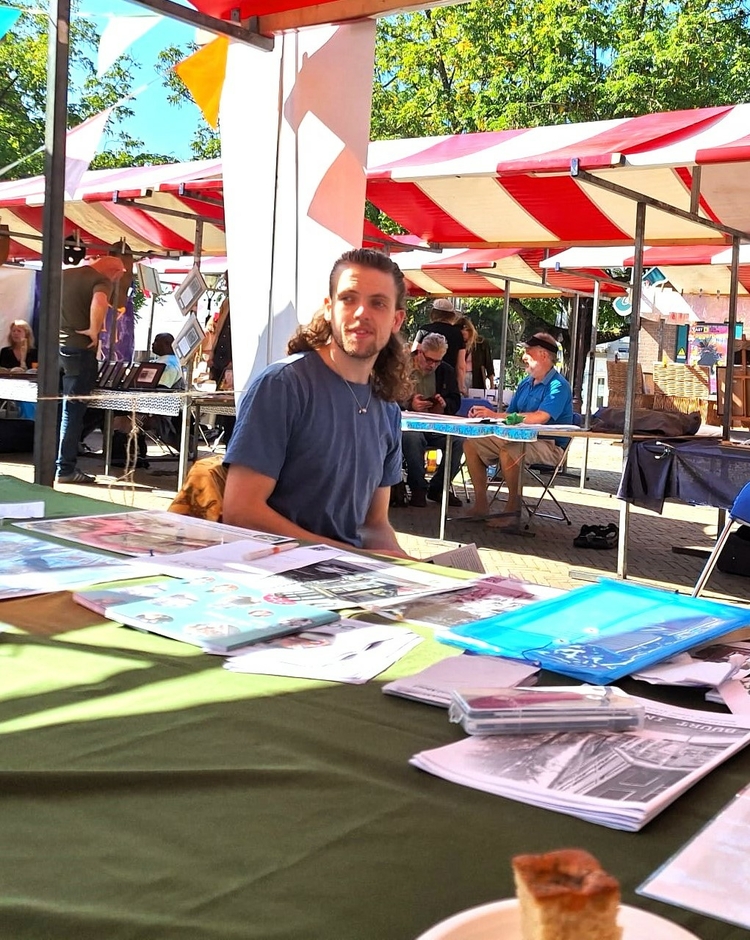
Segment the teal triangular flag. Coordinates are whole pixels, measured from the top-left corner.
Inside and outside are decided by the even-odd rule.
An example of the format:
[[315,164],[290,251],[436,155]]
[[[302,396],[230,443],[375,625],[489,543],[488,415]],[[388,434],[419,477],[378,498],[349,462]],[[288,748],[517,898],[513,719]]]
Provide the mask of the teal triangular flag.
[[4,7],[0,7],[0,39],[10,30],[21,14],[21,10]]

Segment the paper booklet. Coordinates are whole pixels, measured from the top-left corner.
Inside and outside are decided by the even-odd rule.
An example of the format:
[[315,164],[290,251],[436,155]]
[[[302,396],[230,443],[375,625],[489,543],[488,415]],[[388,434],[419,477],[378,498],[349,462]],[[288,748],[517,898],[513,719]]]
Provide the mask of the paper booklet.
[[459,545],[432,555],[426,560],[442,566],[484,574],[485,570],[475,543]]
[[452,628],[458,625],[472,623],[500,615],[538,601],[557,597],[562,594],[561,590],[505,577],[493,575],[469,582],[452,591],[399,604],[397,608],[392,606],[389,611],[401,619],[416,623],[421,623],[438,628]]
[[342,620],[337,623],[304,631],[296,635],[255,645],[251,649],[238,651],[232,654],[224,667],[233,672],[265,674],[360,684],[372,679],[389,667],[422,641],[422,637],[402,627],[378,626],[350,620]]
[[126,560],[57,544],[14,531],[0,531],[0,599],[4,599],[65,590],[78,586],[123,579],[131,579],[148,574],[149,570]]
[[478,688],[506,688],[523,684],[531,685],[538,670],[533,666],[493,656],[461,654],[448,657],[411,676],[397,679],[384,685],[382,691],[389,694],[447,708],[451,700],[451,693],[456,690]]
[[572,590],[558,597],[481,621],[458,626],[438,635],[441,641],[477,652],[490,653],[535,663],[547,669],[593,684],[606,685],[697,645],[703,645],[733,630],[750,624],[750,609],[682,595],[633,583],[603,580],[595,584]]
[[742,791],[681,849],[637,889],[636,893],[750,929],[750,907],[747,902],[747,887],[750,882],[750,788]]
[[254,542],[256,551],[266,551],[275,546],[297,545],[294,539],[171,513],[147,510],[95,516],[53,519],[37,522],[19,523],[20,527],[68,541],[122,554],[147,556],[172,555],[239,540]]
[[[325,545],[311,545],[248,560],[232,559],[232,553],[243,554],[243,546],[215,548],[203,553],[195,552],[187,560],[190,568],[221,572],[243,584],[262,585],[264,594],[275,598],[281,602],[309,604],[335,610],[358,607],[378,608],[405,600],[453,589],[463,581],[413,564],[402,564]],[[175,575],[183,566],[184,558],[173,556],[168,558],[153,559],[153,563],[160,572]]]
[[197,646],[208,652],[222,653],[269,639],[300,632],[308,628],[338,621],[339,615],[303,604],[289,603],[270,596],[264,591],[217,575],[206,575],[185,580],[171,580],[152,585],[152,594],[146,599],[108,606],[106,616],[114,621]]
[[410,760],[414,766],[451,781],[522,802],[574,816],[615,829],[637,831],[714,768],[750,743],[750,722],[737,716],[678,708],[637,698],[646,708],[645,728],[633,732],[611,733],[560,732],[518,735],[470,736],[457,743],[419,753]]
[[165,577],[158,576],[139,580],[135,583],[125,582],[115,584],[107,583],[100,583],[95,586],[74,591],[72,595],[74,601],[86,608],[107,618],[110,607],[147,600],[160,595],[173,580]]

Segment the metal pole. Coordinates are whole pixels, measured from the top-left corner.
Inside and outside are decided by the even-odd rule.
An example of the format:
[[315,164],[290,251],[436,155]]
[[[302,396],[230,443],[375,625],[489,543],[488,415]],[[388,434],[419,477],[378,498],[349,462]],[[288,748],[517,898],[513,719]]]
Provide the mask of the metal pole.
[[730,274],[730,285],[728,319],[727,359],[726,361],[722,425],[722,439],[726,441],[729,437],[729,433],[732,422],[733,400],[734,343],[737,309],[737,301],[739,277],[739,266],[740,238],[734,237],[732,243],[732,250]]
[[[584,421],[584,429],[589,430],[591,425],[592,403],[594,388],[596,357],[596,349],[598,334],[598,318],[600,302],[600,284],[598,280],[594,282],[594,292],[588,360],[589,369],[586,392],[586,403]],[[581,491],[585,488],[589,451],[589,439],[587,436],[584,440],[584,450],[581,467],[579,487]]]
[[59,338],[62,285],[65,168],[70,10],[70,0],[50,0],[48,34],[47,95],[45,137],[45,198],[43,214],[43,233],[40,324],[39,329],[38,398],[34,434],[34,483],[50,486],[54,479],[59,424],[57,400],[60,388]]
[[506,362],[508,338],[511,291],[511,282],[506,279],[505,282],[503,311],[501,325],[501,338],[498,374],[497,405],[497,410],[502,411],[502,400],[505,383]]
[[[646,203],[638,201],[636,208],[636,214],[634,248],[634,263],[632,275],[631,315],[624,425],[623,450],[623,471],[626,464],[633,437],[635,387],[636,383],[638,360],[638,338],[640,322],[643,270],[643,255],[645,235]],[[629,534],[629,503],[623,499],[620,504],[620,520],[618,546],[617,573],[619,577],[627,578],[627,549]]]

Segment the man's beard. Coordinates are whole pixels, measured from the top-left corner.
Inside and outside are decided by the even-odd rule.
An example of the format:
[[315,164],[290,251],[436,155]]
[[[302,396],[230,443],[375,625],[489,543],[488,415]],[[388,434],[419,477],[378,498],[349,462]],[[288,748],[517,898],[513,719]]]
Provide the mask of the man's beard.
[[355,359],[369,359],[377,356],[383,347],[378,347],[376,337],[370,336],[370,342],[363,345],[357,345],[355,341],[338,326],[330,323],[332,340],[342,351],[346,355]]

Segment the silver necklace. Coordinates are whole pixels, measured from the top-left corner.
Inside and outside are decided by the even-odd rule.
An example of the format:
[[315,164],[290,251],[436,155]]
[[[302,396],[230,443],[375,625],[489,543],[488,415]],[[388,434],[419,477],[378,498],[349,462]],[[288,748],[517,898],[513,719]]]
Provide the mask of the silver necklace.
[[358,409],[358,414],[366,414],[372,398],[372,384],[369,382],[369,393],[367,401],[364,406],[362,406],[353,389],[348,380],[344,379],[345,382],[351,394],[354,399]]

